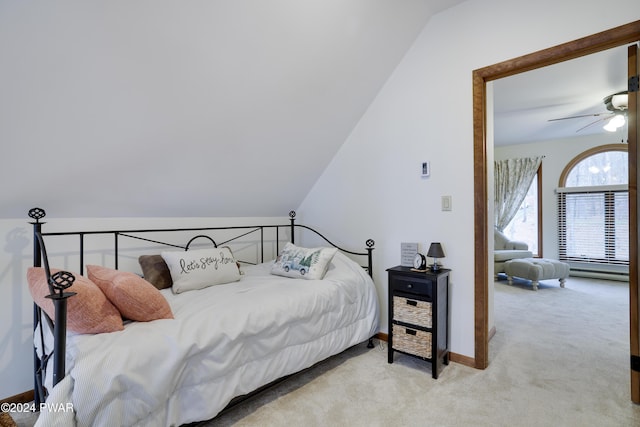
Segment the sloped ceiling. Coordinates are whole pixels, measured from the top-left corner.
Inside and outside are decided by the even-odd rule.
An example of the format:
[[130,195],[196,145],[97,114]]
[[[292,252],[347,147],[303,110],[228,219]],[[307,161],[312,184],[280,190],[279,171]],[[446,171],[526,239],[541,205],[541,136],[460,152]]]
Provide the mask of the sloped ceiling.
[[163,216],[280,216],[299,205],[431,16],[462,1],[446,0],[288,0],[112,1],[29,1],[0,1],[0,144],[1,218],[23,218],[30,207],[40,206],[56,217]]

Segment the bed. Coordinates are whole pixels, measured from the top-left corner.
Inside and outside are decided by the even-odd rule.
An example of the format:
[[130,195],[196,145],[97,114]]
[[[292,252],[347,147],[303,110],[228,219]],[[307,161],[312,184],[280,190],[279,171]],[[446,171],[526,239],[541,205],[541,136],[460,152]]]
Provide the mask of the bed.
[[[228,277],[212,286],[189,285],[177,293],[175,286],[157,291],[171,312],[153,320],[131,321],[128,312],[120,330],[102,333],[79,333],[64,329],[66,324],[73,325],[73,299],[80,296],[71,294],[84,278],[84,236],[91,233],[112,234],[115,238],[115,266],[87,266],[89,278],[99,284],[104,277],[130,277],[133,273],[117,269],[124,235],[138,239],[152,230],[46,233],[42,231],[44,211],[36,208],[29,213],[34,220],[34,266],[28,274],[44,271],[48,300],[54,299],[55,313],[34,295],[34,356],[36,400],[44,401],[37,425],[84,426],[118,425],[137,426],[158,425],[175,426],[211,419],[240,398],[358,344],[371,340],[378,330],[379,306],[371,274],[372,241],[368,241],[366,252],[343,251],[310,227],[295,224],[295,212],[290,214],[290,224],[246,227],[213,227],[205,229],[174,229],[161,231],[191,232],[198,234],[183,247],[166,249],[161,252],[175,283],[182,283],[173,268],[199,273],[197,265],[183,260],[192,256],[202,261],[202,253],[212,250],[219,270],[236,268],[240,277]],[[79,274],[50,267],[44,240],[67,234],[81,235]],[[211,233],[236,231],[245,248],[247,234],[259,233],[256,263],[228,257],[236,237],[217,243]],[[318,234],[328,245],[310,248],[295,245],[295,236],[301,230]],[[196,238],[207,243],[205,247],[188,247]],[[157,250],[164,242],[144,237]],[[274,246],[276,257],[271,259],[264,248]],[[366,267],[353,260],[358,256],[367,260]],[[265,238],[266,229],[274,231],[276,238]],[[60,315],[68,304],[68,320]],[[172,257],[181,256],[180,263],[173,263]],[[287,243],[280,243],[285,234]]]

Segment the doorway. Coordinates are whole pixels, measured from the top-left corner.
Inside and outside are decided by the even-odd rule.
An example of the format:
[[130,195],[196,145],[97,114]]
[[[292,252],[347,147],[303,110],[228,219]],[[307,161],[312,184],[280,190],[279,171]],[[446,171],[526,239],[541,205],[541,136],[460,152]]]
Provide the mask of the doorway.
[[[488,213],[487,123],[486,119],[487,83],[494,80],[587,55],[618,46],[634,43],[640,40],[640,20],[577,40],[477,70],[473,71],[474,162],[474,201],[475,301],[475,368],[485,369],[488,365],[489,315],[489,264],[488,239],[493,238]],[[638,256],[637,239],[632,238],[630,253],[630,281],[629,285],[631,298],[631,354],[640,357],[640,340],[638,329]],[[632,371],[631,380],[632,401],[640,404],[640,371]],[[630,135],[629,142],[630,164],[635,161],[637,138]],[[637,174],[635,167],[629,178],[630,198],[633,187],[634,199],[637,182]],[[637,205],[630,199],[631,209],[630,218],[637,218]],[[638,236],[637,221],[631,221],[631,236]],[[638,132],[634,120],[634,126],[629,127],[629,133]]]

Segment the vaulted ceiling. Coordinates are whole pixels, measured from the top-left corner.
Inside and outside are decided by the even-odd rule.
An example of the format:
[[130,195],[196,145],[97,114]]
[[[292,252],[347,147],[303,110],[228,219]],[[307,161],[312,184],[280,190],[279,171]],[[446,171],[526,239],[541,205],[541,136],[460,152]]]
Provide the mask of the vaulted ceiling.
[[318,1],[281,0],[189,1],[11,1],[0,2],[0,133],[1,218],[22,218],[30,207],[40,206],[56,217],[158,216],[260,216],[283,215],[302,201],[432,15],[462,2],[458,0],[340,0]]

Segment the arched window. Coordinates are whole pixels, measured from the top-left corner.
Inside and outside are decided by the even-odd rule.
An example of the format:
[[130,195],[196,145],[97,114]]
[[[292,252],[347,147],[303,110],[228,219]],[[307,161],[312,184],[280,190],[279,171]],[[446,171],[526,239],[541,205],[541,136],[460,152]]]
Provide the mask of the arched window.
[[628,160],[627,145],[612,144],[593,148],[582,153],[571,161],[565,168],[560,178],[558,193],[559,237],[559,258],[564,261],[597,264],[629,265],[628,180]]

